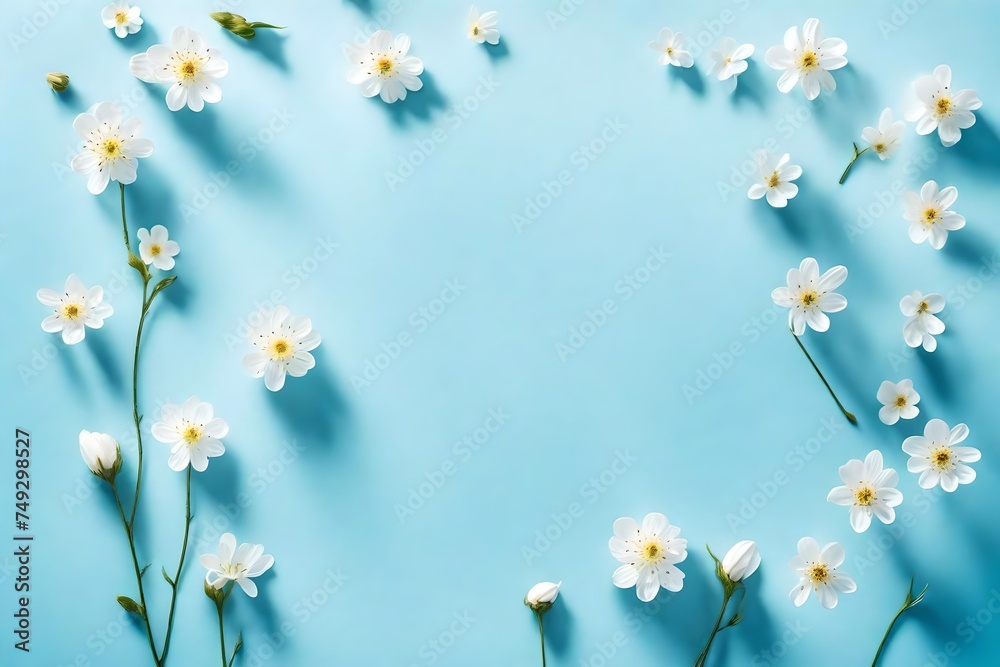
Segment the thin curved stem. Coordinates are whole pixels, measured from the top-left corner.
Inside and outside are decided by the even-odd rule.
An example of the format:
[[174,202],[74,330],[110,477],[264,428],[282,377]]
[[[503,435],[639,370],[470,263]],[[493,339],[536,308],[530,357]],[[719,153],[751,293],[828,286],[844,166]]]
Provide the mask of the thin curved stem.
[[184,535],[178,565],[174,576],[171,582],[172,589],[166,631],[161,656],[161,664],[165,664],[171,638],[178,589],[188,547],[191,518],[191,502],[192,468],[188,466],[186,476],[186,509]]
[[148,296],[148,280],[144,279],[143,288],[143,303],[139,323],[137,329],[133,360],[132,379],[132,398],[133,416],[137,440],[138,459],[136,484],[129,524],[131,530],[134,526],[136,513],[140,498],[143,469],[143,449],[141,427],[141,416],[138,409],[138,374],[140,346],[145,319],[152,301]]
[[142,579],[142,571],[138,563],[132,530],[126,518],[124,509],[119,496],[116,485],[112,481],[111,487],[125,532],[128,540],[132,561],[137,582],[139,597],[139,603],[142,609],[142,617],[145,627],[151,653],[156,666],[161,667],[162,663],[155,646],[144,595],[144,589]]
[[705,646],[694,663],[694,667],[699,667],[705,664],[711,646],[720,629],[721,624],[731,597],[731,595],[728,591],[724,593],[723,602],[713,629]]
[[543,618],[542,614],[535,610],[535,614],[537,619],[540,637],[542,662],[542,667],[546,667],[546,662],[545,645],[543,623]]
[[871,666],[876,667],[890,635],[896,623],[902,614],[918,604],[923,598],[927,590],[929,585],[925,585],[922,591],[915,597],[913,595],[913,587],[914,581],[911,576],[910,587],[908,591],[906,599],[889,624],[885,633],[879,645]]
[[839,181],[839,184],[843,184],[847,178],[848,174],[852,167],[859,157],[869,150],[870,150],[870,147],[863,149],[859,151],[856,142],[854,145],[854,155],[844,171]]
[[800,337],[792,331],[793,336],[800,348],[803,352],[837,404],[841,411],[851,424],[857,425],[857,419],[853,414],[846,410],[828,382],[811,356],[802,343]]
[[225,640],[224,633],[223,612],[225,597],[222,597],[216,604],[218,613],[219,629],[220,643],[221,651],[222,667],[227,667]]

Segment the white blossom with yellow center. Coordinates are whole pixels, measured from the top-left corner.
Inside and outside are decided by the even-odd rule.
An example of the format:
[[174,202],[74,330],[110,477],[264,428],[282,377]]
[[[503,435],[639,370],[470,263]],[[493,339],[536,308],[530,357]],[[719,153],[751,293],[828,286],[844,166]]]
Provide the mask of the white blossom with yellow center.
[[500,35],[499,29],[497,29],[498,19],[498,11],[488,11],[481,14],[476,6],[471,6],[468,19],[468,39],[481,44],[485,42],[495,46],[499,43]]
[[683,35],[680,31],[675,33],[671,28],[664,27],[659,31],[658,40],[649,41],[649,47],[660,54],[658,60],[659,64],[663,66],[668,65],[683,68],[690,68],[693,64],[693,57],[689,51],[685,49]]
[[274,565],[274,558],[268,554],[264,554],[264,547],[260,544],[244,543],[237,546],[235,536],[231,533],[224,533],[220,539],[217,553],[200,555],[199,561],[207,569],[206,584],[220,590],[229,582],[235,582],[250,597],[256,597],[258,592],[256,585],[252,580],[269,570]]
[[200,401],[197,397],[191,397],[180,406],[171,403],[165,404],[161,410],[160,420],[152,425],[152,434],[157,441],[172,445],[168,464],[171,469],[180,472],[186,470],[189,465],[198,472],[206,470],[210,458],[221,456],[226,450],[221,440],[229,431],[227,421],[214,416],[214,407],[209,403]]
[[313,330],[311,320],[305,317],[291,315],[287,307],[280,305],[271,313],[263,316],[263,322],[250,330],[248,336],[255,349],[244,358],[244,368],[254,377],[263,377],[267,388],[271,391],[278,391],[284,386],[286,375],[301,377],[315,366],[315,359],[310,352],[320,345],[321,339],[319,333]]
[[804,333],[807,325],[815,331],[824,332],[829,329],[830,321],[826,313],[839,312],[848,306],[846,298],[833,291],[845,281],[848,274],[846,267],[837,265],[820,275],[817,261],[813,258],[805,258],[798,268],[789,269],[786,278],[787,286],[779,287],[772,291],[772,301],[779,306],[789,308],[789,327],[798,337]]
[[75,274],[71,274],[67,279],[62,293],[46,288],[38,290],[37,295],[39,302],[52,309],[53,313],[44,319],[41,324],[43,330],[50,333],[61,332],[64,343],[71,345],[84,341],[86,327],[97,329],[103,327],[104,319],[113,315],[113,309],[109,304],[103,303],[103,289],[99,285],[87,289]]
[[935,336],[944,332],[946,327],[944,323],[937,315],[945,306],[945,298],[939,294],[923,294],[919,291],[915,291],[903,297],[900,302],[900,310],[908,318],[903,328],[903,337],[907,345],[914,348],[922,346],[926,352],[935,352],[937,345]]
[[906,116],[907,121],[916,123],[916,132],[921,135],[930,134],[937,130],[942,146],[949,147],[961,140],[962,130],[973,126],[977,120],[973,111],[981,108],[982,103],[974,89],[964,89],[956,92],[952,88],[952,71],[948,65],[939,65],[931,75],[921,77],[914,82],[913,87],[916,99],[907,111]]
[[130,61],[130,70],[134,76],[148,83],[170,83],[166,96],[167,107],[172,111],[178,111],[186,106],[193,111],[200,112],[206,103],[216,103],[222,100],[222,91],[216,80],[223,78],[228,72],[229,66],[217,49],[209,48],[201,35],[197,32],[180,26],[172,33],[170,46],[154,45],[144,53],[133,56]]
[[112,179],[126,185],[135,182],[137,174],[137,159],[147,157],[153,153],[153,145],[150,140],[141,137],[143,126],[139,118],[131,117],[123,121],[122,109],[112,102],[101,102],[76,117],[73,124],[74,129],[83,140],[83,150],[73,158],[70,167],[75,172],[88,177],[88,190],[95,195],[103,192]]
[[942,419],[932,419],[926,425],[922,436],[912,436],[905,439],[902,446],[903,451],[911,456],[907,464],[908,471],[920,474],[918,481],[921,488],[929,489],[939,485],[945,492],[954,492],[960,484],[968,484],[976,479],[976,471],[966,464],[980,460],[981,452],[976,448],[958,445],[968,437],[969,429],[964,422],[951,429]]
[[847,66],[847,43],[838,38],[823,38],[821,22],[814,18],[809,18],[801,29],[797,26],[790,27],[785,33],[783,44],[770,47],[765,54],[765,62],[774,69],[783,71],[777,83],[778,90],[787,94],[799,83],[809,101],[816,99],[822,90],[834,91],[837,83],[829,72]]
[[613,584],[620,588],[636,587],[637,597],[645,603],[653,600],[661,587],[676,592],[683,587],[684,574],[675,566],[687,558],[687,540],[679,537],[681,529],[671,525],[665,515],[658,513],[650,513],[645,516],[641,526],[632,518],[620,518],[614,522],[614,535],[609,542],[610,553],[622,564],[613,574]]
[[802,174],[802,167],[790,163],[790,156],[787,152],[779,157],[766,150],[759,150],[755,155],[757,171],[757,181],[753,183],[748,191],[748,198],[755,200],[766,198],[768,204],[775,208],[782,208],[786,206],[788,201],[796,196],[798,192],[798,187],[793,181],[798,179]]
[[108,29],[113,29],[118,38],[123,38],[130,34],[136,34],[141,28],[143,20],[140,16],[140,7],[131,5],[126,2],[113,2],[102,9],[102,22]]
[[168,271],[174,268],[175,264],[174,258],[180,251],[179,245],[174,241],[169,239],[168,231],[163,225],[155,225],[150,229],[140,228],[137,233],[140,242],[139,247],[139,254],[141,258],[147,265],[151,265],[160,270]]
[[914,390],[912,379],[903,379],[898,384],[887,380],[882,382],[877,393],[877,398],[883,407],[879,411],[880,421],[887,425],[893,425],[901,419],[912,419],[918,415],[920,411],[916,404],[920,402],[920,395]]
[[843,547],[837,542],[828,543],[821,550],[815,538],[805,537],[798,541],[798,554],[790,560],[789,565],[800,577],[799,581],[790,592],[790,599],[796,607],[802,606],[808,598],[811,592],[815,591],[822,606],[828,609],[836,607],[838,603],[838,593],[853,593],[856,589],[856,584],[853,579],[839,570],[846,557]]
[[423,84],[419,77],[423,72],[423,63],[419,58],[407,55],[412,41],[406,34],[400,34],[393,39],[392,34],[386,30],[380,30],[372,34],[365,44],[349,46],[348,57],[351,67],[348,74],[348,83],[360,86],[362,95],[366,97],[380,96],[384,102],[391,103],[405,99],[408,91],[416,91],[421,89]]
[[886,108],[881,113],[876,127],[868,126],[862,132],[862,139],[869,144],[870,148],[882,161],[892,156],[900,146],[905,129],[905,122],[895,120],[891,108]]
[[883,467],[883,456],[878,450],[872,450],[863,461],[854,458],[838,470],[844,485],[836,487],[829,492],[827,500],[832,503],[850,508],[850,520],[852,528],[859,533],[866,531],[870,526],[873,515],[886,525],[892,523],[895,518],[894,508],[902,502],[904,496],[895,488],[898,484],[898,475],[895,470]]
[[748,43],[739,44],[731,37],[725,37],[720,42],[717,47],[709,52],[709,57],[713,63],[708,73],[709,77],[722,82],[731,79],[735,81],[738,75],[746,71],[748,67],[747,59],[753,55],[755,49],[753,45]]
[[909,233],[910,239],[917,244],[927,241],[935,249],[941,249],[946,243],[949,233],[965,227],[966,219],[949,208],[957,201],[958,193],[957,188],[950,186],[940,190],[936,181],[930,180],[924,184],[919,192],[908,191],[903,194],[904,218],[910,222]]

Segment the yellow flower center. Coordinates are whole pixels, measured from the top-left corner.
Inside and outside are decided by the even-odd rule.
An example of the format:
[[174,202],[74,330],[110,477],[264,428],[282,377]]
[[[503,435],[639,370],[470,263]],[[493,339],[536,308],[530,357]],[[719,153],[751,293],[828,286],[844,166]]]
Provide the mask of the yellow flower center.
[[232,563],[223,565],[223,572],[229,579],[237,579],[243,577],[246,571],[245,566],[241,563]]
[[664,550],[658,542],[652,541],[645,544],[642,548],[642,558],[648,563],[653,563],[659,561],[661,558]]
[[100,149],[106,159],[114,159],[121,156],[121,141],[116,137],[112,137],[104,140],[104,141],[100,148]]
[[802,305],[807,307],[811,306],[818,301],[818,296],[815,291],[809,290],[810,291],[803,292],[800,297],[800,301]]
[[768,180],[768,186],[773,188],[779,186],[781,182],[780,177],[778,171],[774,171],[770,176]]
[[895,405],[900,408],[907,406],[907,400],[906,396],[902,395],[898,395],[895,401]]
[[184,440],[189,446],[197,443],[201,440],[203,433],[202,429],[199,426],[189,423],[182,434]]
[[884,152],[886,148],[885,144],[880,142],[880,143],[875,144],[874,149],[876,152],[880,154]]
[[815,584],[826,584],[830,577],[830,569],[826,563],[815,563],[807,568],[805,572],[807,577]]
[[918,312],[925,313],[923,312],[928,312],[929,308],[929,304],[925,299],[918,304]]
[[80,316],[81,309],[80,306],[74,303],[75,304],[68,304],[63,307],[63,316],[68,319],[73,320]]
[[672,55],[674,51],[675,50],[671,47],[667,47],[666,49],[666,53],[669,55]]
[[393,70],[394,66],[393,61],[387,57],[382,57],[378,62],[378,69],[380,73],[386,75],[390,74]]
[[480,32],[480,28],[478,24],[477,24],[472,27],[472,33],[474,36],[478,36]]
[[950,97],[941,97],[937,99],[935,106],[935,113],[938,117],[949,115],[953,106]]
[[117,24],[122,25],[128,23],[128,17],[126,12],[122,11],[118,11],[115,16],[115,20]]
[[929,224],[933,224],[937,221],[939,216],[939,212],[936,208],[930,207],[925,210],[923,214],[923,218],[925,223]]
[[930,458],[932,465],[941,470],[945,470],[952,465],[953,454],[949,446],[943,446],[942,447],[938,447],[931,451]]
[[178,79],[188,81],[193,80],[200,70],[202,63],[200,59],[194,56],[190,56],[175,67],[175,71]]
[[804,71],[808,71],[815,68],[819,65],[819,60],[815,51],[804,51],[801,56],[800,61],[800,68]]
[[162,251],[162,250],[161,246],[157,244],[153,244],[150,248],[150,252],[154,257],[159,255]]
[[289,359],[294,353],[294,345],[286,339],[282,338],[276,338],[270,345],[270,355],[272,359],[277,361]]
[[864,485],[855,490],[855,497],[858,504],[864,506],[869,506],[877,499],[876,497],[875,490],[870,486]]

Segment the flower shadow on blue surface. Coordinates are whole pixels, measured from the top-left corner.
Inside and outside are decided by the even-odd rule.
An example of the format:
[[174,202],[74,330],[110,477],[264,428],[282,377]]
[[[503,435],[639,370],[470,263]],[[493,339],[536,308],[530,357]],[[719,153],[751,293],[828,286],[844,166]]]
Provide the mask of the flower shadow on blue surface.
[[739,75],[735,89],[731,95],[732,104],[737,107],[745,103],[764,109],[766,105],[766,98],[765,93],[767,89],[761,73],[760,65],[755,61],[749,60],[749,66],[746,71]]
[[960,370],[961,358],[954,355],[949,351],[959,347],[959,343],[954,338],[953,332],[947,331],[938,337],[940,346],[933,353],[929,353],[919,348],[913,351],[932,381],[936,398],[944,404],[953,405],[962,403],[962,384],[957,381]]
[[272,64],[284,73],[290,71],[290,66],[285,51],[287,37],[282,34],[280,30],[274,29],[258,29],[252,39],[248,40],[238,36],[227,30],[223,32],[236,47],[253,53]]
[[674,81],[679,81],[689,88],[695,96],[705,98],[706,90],[705,80],[695,66],[686,68],[671,66],[667,66],[667,76]]
[[115,356],[118,352],[108,343],[99,330],[87,335],[83,343],[94,356],[101,374],[107,386],[117,395],[123,396],[125,392],[124,372],[120,360]]
[[118,38],[113,29],[106,29],[108,35],[112,41],[119,43],[121,47],[130,54],[137,54],[145,51],[151,46],[161,43],[158,37],[158,33],[148,20],[144,20],[141,28],[138,33],[131,34],[124,38]]
[[[815,110],[815,116],[821,127],[839,141],[844,141],[844,137],[859,137],[864,126],[873,124],[877,117],[866,120],[872,106],[870,101],[876,97],[871,82],[850,63],[833,73],[838,87],[833,92],[823,91],[819,100],[803,103],[814,106],[807,107]],[[823,96],[830,96],[827,100]]]
[[374,10],[372,0],[344,0],[345,4],[353,5],[355,8],[369,16],[373,14]]
[[[193,484],[198,489],[200,494],[204,494],[224,503],[230,502],[246,490],[243,486],[244,482],[240,469],[238,452],[242,448],[228,437],[223,439],[227,452],[221,457],[212,459],[206,472],[193,474]],[[196,508],[205,506],[201,498],[197,498],[193,504]]]
[[942,249],[942,254],[946,257],[963,263],[974,269],[987,265],[993,250],[990,246],[989,239],[975,228],[975,221],[971,221],[966,227],[949,234],[946,244]]
[[444,109],[447,104],[447,99],[439,90],[432,76],[425,70],[420,77],[423,84],[421,90],[414,92],[408,92],[406,99],[390,104],[385,103],[378,96],[371,98],[371,102],[384,108],[395,125],[402,127],[406,126],[412,119],[427,122],[434,116],[434,112]]
[[510,50],[506,39],[501,39],[497,45],[482,44],[482,45],[491,61],[498,62],[506,59],[510,57]]
[[52,90],[54,96],[56,97],[60,105],[76,113],[80,113],[80,97],[71,83],[70,87],[61,93]]
[[[973,127],[963,131],[962,139],[952,147],[943,151],[944,157],[948,158],[953,154],[961,160],[974,163],[975,167],[988,169],[994,171],[1000,170],[1000,137],[990,121],[984,116],[979,114]],[[937,141],[936,133],[933,140]]]
[[329,450],[336,446],[338,438],[344,427],[347,416],[347,406],[343,396],[328,374],[331,365],[322,346],[312,351],[317,365],[304,376],[299,378],[287,377],[285,386],[267,401],[274,407],[292,434],[303,439],[308,450]]
[[[558,602],[554,604],[546,614],[544,619],[546,648],[551,654],[563,655],[572,642],[573,628],[574,621],[564,594],[560,594]],[[537,624],[534,613],[528,615],[530,628],[537,633]]]

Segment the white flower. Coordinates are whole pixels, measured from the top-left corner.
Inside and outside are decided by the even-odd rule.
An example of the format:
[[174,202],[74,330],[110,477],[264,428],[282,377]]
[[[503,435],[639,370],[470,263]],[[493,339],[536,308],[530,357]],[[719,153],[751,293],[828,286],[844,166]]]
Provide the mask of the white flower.
[[905,128],[904,121],[895,121],[891,108],[886,108],[881,112],[877,127],[866,127],[862,132],[862,138],[878,156],[883,161],[896,152],[901,142]]
[[759,150],[756,154],[755,158],[757,165],[759,181],[751,185],[748,194],[749,198],[756,200],[766,196],[767,203],[773,207],[781,208],[786,206],[788,200],[795,197],[798,192],[798,186],[791,182],[799,178],[802,174],[802,169],[799,165],[789,164],[790,156],[787,152],[778,158],[767,150]]
[[930,180],[923,185],[919,193],[912,191],[905,192],[903,196],[904,210],[904,218],[910,222],[909,235],[913,242],[919,244],[928,239],[931,246],[935,249],[940,249],[945,245],[949,232],[963,228],[967,222],[964,217],[948,209],[957,199],[958,193],[957,188],[950,186],[940,190],[936,181]]
[[371,35],[366,44],[360,47],[354,46],[350,47],[349,57],[352,67],[348,74],[348,82],[360,86],[363,97],[372,97],[379,95],[384,102],[391,103],[405,99],[408,91],[419,91],[423,85],[418,76],[425,70],[422,60],[413,56],[407,56],[411,43],[409,36],[401,33],[393,40],[391,32],[384,30],[380,30]]
[[808,100],[813,100],[820,94],[821,88],[831,92],[836,89],[836,83],[829,71],[839,69],[847,65],[847,43],[838,38],[823,38],[821,25],[818,19],[810,18],[805,23],[801,33],[797,26],[792,26],[785,32],[783,45],[770,46],[765,55],[766,63],[774,69],[784,70],[778,81],[777,86],[782,93],[789,93],[799,82]]
[[286,306],[280,304],[262,324],[252,329],[248,335],[251,342],[257,349],[244,357],[244,367],[254,377],[264,377],[266,387],[272,391],[279,391],[284,385],[286,374],[295,377],[304,376],[308,370],[315,366],[315,359],[309,352],[318,347],[321,341],[319,333],[313,330],[311,320],[301,316],[291,316]]
[[144,228],[139,229],[137,234],[140,241],[139,248],[140,257],[148,265],[152,264],[158,269],[166,271],[172,269],[176,263],[173,257],[179,253],[180,249],[177,243],[168,239],[168,231],[163,225],[154,225],[150,231]]
[[912,294],[903,297],[900,302],[900,310],[908,319],[904,326],[903,331],[904,340],[908,346],[915,348],[922,345],[925,351],[932,352],[936,350],[937,344],[935,336],[943,333],[946,327],[943,321],[935,315],[942,311],[945,305],[945,300],[942,295],[933,293],[925,295],[915,290]]
[[126,2],[113,2],[102,9],[102,20],[106,28],[114,29],[117,37],[122,38],[138,32],[143,24],[143,20],[140,16],[140,6],[131,6]]
[[866,457],[864,461],[853,459],[839,469],[839,475],[845,485],[833,488],[828,495],[827,500],[837,505],[850,507],[850,520],[852,528],[859,533],[866,531],[870,526],[873,513],[883,524],[891,524],[895,518],[895,512],[893,508],[902,503],[903,495],[896,488],[899,480],[896,471],[890,468],[883,468],[883,458],[881,452],[873,450]]
[[750,44],[737,45],[736,41],[731,37],[725,37],[716,48],[709,52],[709,56],[713,63],[707,75],[721,81],[736,77],[748,69],[748,64],[745,60],[754,54],[754,46]]
[[477,6],[471,6],[469,14],[469,20],[468,39],[472,40],[480,44],[484,42],[494,45],[499,44],[500,33],[496,26],[498,22],[498,12],[494,11],[490,11],[480,14]]
[[975,470],[964,464],[979,461],[982,453],[976,448],[965,446],[956,446],[967,438],[970,429],[963,422],[952,429],[941,419],[932,419],[926,424],[923,436],[912,436],[905,439],[902,445],[903,451],[910,455],[906,468],[911,472],[920,474],[918,483],[921,488],[930,489],[939,484],[945,492],[954,492],[960,484],[968,484],[975,480],[976,476]]
[[786,275],[787,287],[778,287],[772,291],[772,299],[776,305],[789,308],[789,326],[798,337],[805,333],[806,325],[819,332],[828,331],[830,324],[829,317],[824,313],[832,313],[844,310],[848,304],[846,298],[833,291],[845,281],[848,274],[846,267],[836,266],[828,270],[820,276],[817,261],[812,257],[803,259],[798,269],[790,269]]
[[623,564],[613,573],[613,584],[620,588],[636,587],[637,596],[643,603],[653,600],[661,587],[674,592],[680,591],[683,586],[684,574],[674,566],[687,558],[687,539],[679,538],[680,528],[671,526],[665,514],[651,513],[645,516],[641,527],[632,518],[618,518],[613,525],[614,536],[609,541],[610,554]]
[[912,380],[904,379],[897,384],[887,380],[882,382],[877,393],[877,398],[883,406],[879,411],[879,418],[886,426],[895,424],[901,419],[912,419],[919,414],[919,408],[915,406],[920,400],[920,396],[913,388]]
[[206,583],[216,589],[222,589],[228,582],[236,582],[249,597],[257,597],[257,586],[251,579],[261,575],[274,565],[274,557],[263,553],[264,547],[260,544],[241,543],[237,549],[235,536],[231,533],[224,533],[219,540],[218,554],[203,554],[199,559],[202,565],[207,568]]
[[113,307],[103,302],[103,289],[99,286],[86,288],[75,274],[71,274],[66,280],[63,293],[59,293],[51,289],[43,288],[37,292],[37,298],[42,304],[53,308],[55,313],[43,319],[41,326],[44,331],[51,333],[61,332],[64,343],[71,345],[81,342],[85,337],[85,327],[97,329],[103,327],[104,320],[113,314]]
[[743,580],[752,575],[760,565],[761,557],[755,541],[743,540],[734,545],[726,554],[722,561],[722,569],[730,579],[735,582]]
[[158,44],[151,47],[144,53],[133,56],[130,61],[130,71],[136,77],[148,83],[170,83],[166,96],[167,107],[172,111],[177,111],[186,106],[193,111],[200,112],[206,103],[216,103],[222,100],[222,91],[216,80],[224,77],[230,68],[217,49],[209,48],[200,34],[187,28],[177,27],[172,34],[170,47]]
[[684,68],[690,68],[693,64],[693,57],[683,46],[683,33],[679,32],[675,33],[669,28],[663,27],[659,33],[659,41],[649,41],[649,47],[660,53],[659,64],[664,66],[671,65]]
[[168,464],[171,469],[178,472],[186,470],[189,465],[199,472],[206,471],[209,458],[221,456],[226,450],[220,439],[226,436],[229,430],[227,422],[214,416],[213,406],[206,402],[202,402],[196,397],[190,397],[181,407],[171,403],[164,405],[161,411],[160,420],[152,425],[152,435],[160,442],[172,445]]
[[79,437],[80,451],[83,459],[93,474],[111,482],[120,469],[122,462],[118,443],[112,436],[102,433],[81,430]]
[[974,125],[976,118],[972,111],[979,109],[982,105],[975,90],[963,89],[956,93],[951,90],[952,70],[946,65],[939,65],[932,75],[920,77],[913,84],[916,101],[906,113],[906,121],[916,122],[916,132],[921,135],[929,134],[937,129],[942,146],[949,147],[957,143],[961,138],[961,131]]
[[74,172],[88,176],[88,190],[93,194],[101,194],[111,179],[126,185],[135,182],[137,171],[137,158],[147,158],[153,153],[153,144],[149,139],[141,138],[143,126],[140,119],[132,117],[122,122],[122,109],[110,101],[94,105],[87,112],[77,116],[73,124],[74,129],[84,140],[83,151],[72,158],[71,167]]
[[811,590],[815,590],[821,605],[828,609],[836,608],[838,601],[838,593],[853,593],[857,588],[854,580],[837,569],[844,561],[846,557],[844,549],[840,543],[832,542],[824,546],[821,551],[816,539],[805,537],[798,541],[798,555],[791,559],[789,566],[800,575],[800,580],[790,592],[790,598],[796,607],[802,606],[809,596]]
[[556,599],[562,582],[557,583],[547,582],[541,582],[536,584],[530,589],[525,597],[525,604],[537,611],[546,611]]

